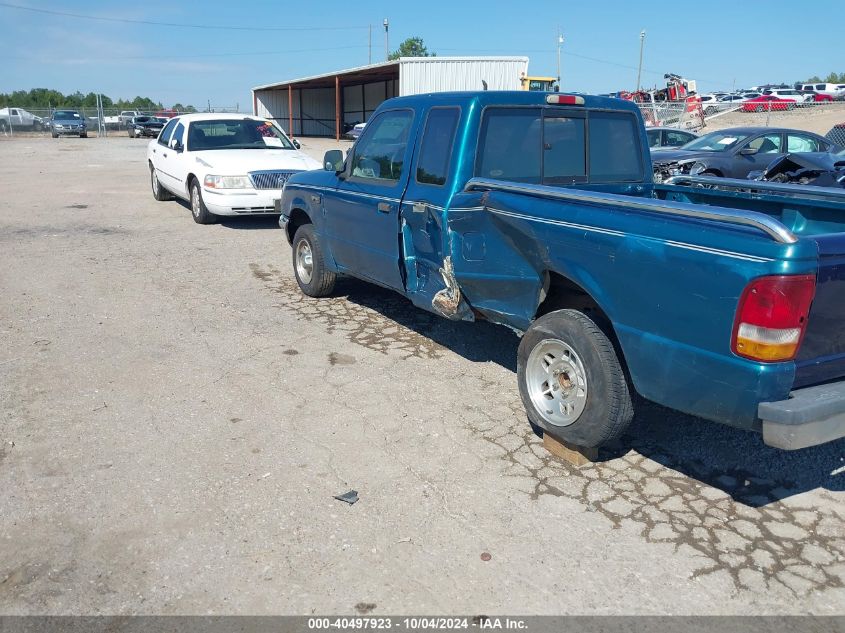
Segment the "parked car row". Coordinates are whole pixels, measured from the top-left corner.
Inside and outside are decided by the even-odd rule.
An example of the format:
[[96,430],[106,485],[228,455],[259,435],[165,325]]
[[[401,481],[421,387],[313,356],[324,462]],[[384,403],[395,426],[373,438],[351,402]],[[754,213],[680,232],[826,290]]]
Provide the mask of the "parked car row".
[[683,146],[669,149],[655,148],[651,153],[655,181],[660,182],[673,175],[700,175],[744,179],[754,172],[761,173],[774,161],[788,154],[838,152],[842,147],[825,137],[806,131],[783,128],[759,127],[737,127],[712,132],[692,140]]

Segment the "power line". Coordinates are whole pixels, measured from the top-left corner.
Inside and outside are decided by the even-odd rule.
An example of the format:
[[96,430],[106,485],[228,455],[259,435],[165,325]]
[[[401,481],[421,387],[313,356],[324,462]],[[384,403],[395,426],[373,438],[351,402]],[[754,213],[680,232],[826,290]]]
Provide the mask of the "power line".
[[[367,48],[367,45],[349,45],[351,46],[295,49],[280,51],[229,52],[225,53],[213,53],[190,55],[177,54],[161,55],[117,56],[109,56],[105,58],[72,58],[72,62],[92,62],[101,63],[112,61],[157,60],[175,60],[231,57],[252,56],[268,56],[329,51]],[[41,62],[48,61],[46,57],[10,55],[3,58]],[[49,59],[50,63],[55,63],[55,59]]]
[[210,25],[183,23],[175,23],[133,19],[87,15],[25,6],[8,3],[0,2],[1,7],[50,15],[97,21],[117,23],[199,29],[204,30],[256,31],[328,31],[351,30],[361,30],[369,28],[368,26],[354,26],[332,27],[328,26],[312,27],[269,27],[217,25]]

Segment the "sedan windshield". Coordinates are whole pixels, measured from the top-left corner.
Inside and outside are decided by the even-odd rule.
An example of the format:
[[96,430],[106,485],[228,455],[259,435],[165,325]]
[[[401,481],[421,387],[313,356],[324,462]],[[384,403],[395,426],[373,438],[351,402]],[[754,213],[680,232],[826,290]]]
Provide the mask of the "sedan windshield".
[[750,135],[743,133],[732,133],[724,131],[722,132],[714,132],[695,139],[682,146],[682,150],[707,151],[714,151],[712,152],[725,151],[736,146],[736,144],[746,139]]
[[53,115],[55,119],[79,119],[80,115],[76,112],[72,111],[56,111]]
[[295,150],[294,144],[274,124],[266,120],[250,119],[218,119],[192,122],[189,127],[187,150],[192,151],[227,149],[278,149]]

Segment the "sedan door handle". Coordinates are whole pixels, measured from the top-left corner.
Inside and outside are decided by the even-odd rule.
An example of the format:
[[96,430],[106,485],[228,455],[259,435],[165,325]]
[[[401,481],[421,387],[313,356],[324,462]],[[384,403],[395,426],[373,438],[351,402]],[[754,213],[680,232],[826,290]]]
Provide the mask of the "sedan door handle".
[[386,214],[390,213],[391,209],[391,205],[389,203],[385,202],[382,202],[378,203],[377,208],[380,213],[384,213]]
[[163,158],[166,158],[167,156],[166,152],[165,154],[164,152],[162,155]]

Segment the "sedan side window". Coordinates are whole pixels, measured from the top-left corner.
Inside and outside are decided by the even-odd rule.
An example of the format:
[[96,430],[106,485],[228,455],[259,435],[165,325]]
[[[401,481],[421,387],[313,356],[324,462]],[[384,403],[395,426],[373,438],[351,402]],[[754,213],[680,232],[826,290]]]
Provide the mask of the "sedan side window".
[[352,159],[352,177],[373,180],[388,181],[384,184],[391,185],[400,180],[413,117],[413,113],[409,110],[386,111],[368,124],[355,147]]
[[679,147],[694,139],[696,137],[687,133],[675,131],[665,130],[665,145],[672,147]]
[[[180,121],[177,125],[172,136],[171,141],[178,140],[184,147],[184,141],[183,137],[184,135],[184,131],[185,127]],[[170,142],[167,143],[170,144]]]
[[168,143],[173,130],[177,124],[178,119],[173,119],[163,128],[159,135],[158,143],[162,145],[167,146]]
[[758,150],[756,152],[762,154],[771,153],[781,153],[781,134],[770,134],[753,139],[753,140],[748,143],[747,147]]
[[[648,142],[650,148],[659,147],[660,145],[660,138],[661,130],[657,129],[646,129],[647,134]],[[667,144],[668,142],[668,134],[667,136]]]
[[825,151],[824,147],[822,147],[819,141],[812,137],[806,135],[794,134],[787,134],[787,152],[816,152]]

